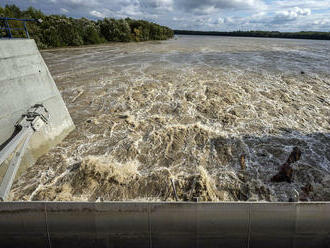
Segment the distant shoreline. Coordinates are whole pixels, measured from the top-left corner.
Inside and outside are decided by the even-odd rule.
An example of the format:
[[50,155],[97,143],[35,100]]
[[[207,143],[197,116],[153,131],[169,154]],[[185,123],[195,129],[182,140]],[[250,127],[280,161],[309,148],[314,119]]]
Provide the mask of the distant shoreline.
[[267,31],[237,31],[229,32],[207,31],[200,31],[180,30],[174,30],[174,34],[189,35],[201,35],[220,36],[224,36],[245,37],[249,37],[272,38],[277,38],[300,39],[304,39],[325,40],[330,40],[330,32],[314,32],[310,31],[294,32],[289,32]]

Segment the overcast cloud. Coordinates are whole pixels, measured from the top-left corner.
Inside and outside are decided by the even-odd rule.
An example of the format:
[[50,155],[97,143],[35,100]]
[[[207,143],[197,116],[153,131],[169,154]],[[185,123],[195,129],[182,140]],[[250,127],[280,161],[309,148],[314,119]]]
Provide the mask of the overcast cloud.
[[100,19],[107,17],[123,18],[128,17],[148,20],[177,29],[202,30],[268,30],[291,31],[307,30],[324,31],[330,31],[330,0],[217,0],[0,0],[0,5],[11,4],[15,4],[24,9],[30,6],[37,8],[48,14],[63,14],[74,17],[86,17],[92,19]]

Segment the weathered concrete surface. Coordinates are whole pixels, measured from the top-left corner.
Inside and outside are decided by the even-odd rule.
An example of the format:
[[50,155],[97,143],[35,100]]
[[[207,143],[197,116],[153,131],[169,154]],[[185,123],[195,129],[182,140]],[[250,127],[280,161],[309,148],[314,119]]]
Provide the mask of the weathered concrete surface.
[[330,203],[323,202],[319,203],[158,203],[124,202],[83,203],[73,202],[12,202],[8,203],[0,203],[0,241],[1,247],[57,247],[164,247],[227,247],[251,247],[255,248],[262,247],[318,248],[329,247],[330,243]]
[[[19,39],[17,40],[0,40],[0,144],[7,140],[14,131],[14,125],[20,118],[23,113],[30,107],[37,103],[41,103],[47,108],[50,113],[50,123],[39,132],[34,134],[22,162],[18,175],[25,169],[33,164],[39,157],[64,138],[70,131],[74,129],[74,125],[55,83],[34,41],[30,39]],[[0,172],[1,179],[7,167],[2,166]]]

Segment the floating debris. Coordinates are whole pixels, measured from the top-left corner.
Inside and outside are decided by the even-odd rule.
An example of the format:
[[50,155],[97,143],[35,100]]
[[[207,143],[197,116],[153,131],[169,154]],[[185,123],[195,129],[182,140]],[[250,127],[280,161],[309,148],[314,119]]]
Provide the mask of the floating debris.
[[74,103],[84,92],[84,90],[82,90],[80,91],[79,92],[72,100],[71,103]]

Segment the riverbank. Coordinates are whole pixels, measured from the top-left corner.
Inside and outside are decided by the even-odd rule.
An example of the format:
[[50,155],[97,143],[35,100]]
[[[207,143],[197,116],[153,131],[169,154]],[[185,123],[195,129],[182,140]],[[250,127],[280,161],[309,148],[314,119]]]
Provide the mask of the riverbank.
[[[174,32],[170,28],[146,21],[142,20],[134,20],[129,18],[123,19],[114,19],[106,18],[102,20],[95,21],[84,18],[76,19],[62,15],[46,15],[40,11],[31,7],[26,10],[20,10],[16,5],[6,5],[3,9],[0,5],[0,16],[14,18],[41,19],[42,23],[36,22],[27,22],[30,37],[35,40],[40,49],[88,45],[105,43],[110,42],[128,42],[132,41],[136,42],[154,40],[164,40],[174,37]],[[20,30],[12,30],[13,37],[25,37],[25,33]],[[15,28],[20,27],[21,23],[10,21],[10,27]],[[1,29],[1,36],[6,37],[6,31]]]
[[301,39],[305,39],[326,40],[330,40],[330,32],[315,32],[311,31],[291,32],[266,31],[238,31],[228,32],[206,31],[202,31],[180,30],[174,30],[175,35],[176,34],[185,35],[198,35],[221,36],[244,37],[251,37],[274,38],[278,38]]

